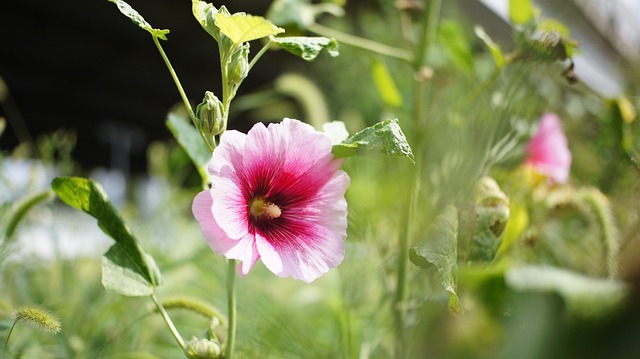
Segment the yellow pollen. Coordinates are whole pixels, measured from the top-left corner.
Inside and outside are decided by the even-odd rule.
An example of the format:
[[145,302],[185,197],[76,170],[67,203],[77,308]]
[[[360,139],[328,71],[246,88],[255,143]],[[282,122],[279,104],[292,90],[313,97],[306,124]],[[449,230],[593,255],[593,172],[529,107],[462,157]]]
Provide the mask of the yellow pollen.
[[261,217],[263,216],[269,219],[274,219],[280,217],[282,213],[281,208],[277,205],[273,203],[264,200],[264,198],[258,198],[254,199],[250,206],[250,212],[253,216],[257,217]]

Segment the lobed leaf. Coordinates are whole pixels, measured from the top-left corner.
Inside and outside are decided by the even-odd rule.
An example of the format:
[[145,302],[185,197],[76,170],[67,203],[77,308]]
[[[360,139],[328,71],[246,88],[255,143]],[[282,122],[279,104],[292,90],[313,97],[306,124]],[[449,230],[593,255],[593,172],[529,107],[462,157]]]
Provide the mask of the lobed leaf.
[[409,158],[414,163],[414,156],[405,136],[400,127],[397,119],[389,119],[366,128],[345,140],[341,143],[333,146],[332,151],[335,157],[350,157],[364,154],[370,152],[381,152],[388,156],[401,156]]
[[167,40],[166,36],[170,31],[167,29],[155,29],[134,9],[130,5],[124,1],[120,0],[107,0],[115,4],[116,4],[121,13],[129,18],[133,22],[141,28],[147,31],[154,36],[159,38],[163,40]]
[[276,35],[285,31],[283,29],[274,25],[274,24],[260,16],[256,16],[243,13],[236,13],[232,15],[215,16],[215,24],[223,34],[227,36],[236,45],[240,45],[241,43]]
[[309,37],[298,36],[294,37],[276,37],[272,38],[273,42],[283,49],[308,61],[313,61],[320,53],[324,49],[330,56],[335,57],[339,55],[338,44],[336,40],[324,37]]
[[99,228],[117,242],[105,255],[109,263],[103,265],[103,283],[108,290],[131,296],[127,293],[141,293],[140,287],[145,286],[150,289],[163,283],[161,274],[152,257],[146,253],[108,198],[101,185],[93,180],[76,177],[59,177],[52,180],[52,188],[61,200],[73,207],[83,211],[97,219]]

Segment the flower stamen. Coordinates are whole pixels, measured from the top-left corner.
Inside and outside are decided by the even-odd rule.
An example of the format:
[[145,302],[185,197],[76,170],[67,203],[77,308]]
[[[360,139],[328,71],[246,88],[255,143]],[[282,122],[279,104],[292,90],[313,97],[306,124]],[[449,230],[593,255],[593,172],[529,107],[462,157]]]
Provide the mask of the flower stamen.
[[252,201],[250,208],[250,212],[252,216],[257,217],[264,217],[270,219],[275,219],[280,217],[282,213],[281,208],[277,205],[271,202],[266,201],[264,198],[257,198]]

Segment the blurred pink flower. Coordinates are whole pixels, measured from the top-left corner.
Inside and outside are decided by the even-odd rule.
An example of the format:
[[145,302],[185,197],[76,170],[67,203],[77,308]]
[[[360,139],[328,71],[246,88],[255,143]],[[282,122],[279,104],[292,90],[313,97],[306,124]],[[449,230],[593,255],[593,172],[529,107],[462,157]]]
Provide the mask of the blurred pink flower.
[[333,159],[330,138],[317,132],[309,125],[296,120],[285,118],[282,123],[265,126],[259,122],[246,134],[231,130],[223,134],[209,164],[209,171],[212,177],[212,188],[198,194],[194,200],[192,210],[211,248],[217,253],[241,261],[238,268],[241,274],[246,275],[260,257],[269,270],[281,277],[289,276],[309,283],[340,263],[343,258],[347,224],[347,203],[344,196],[350,182],[349,176],[339,168],[344,160]]
[[558,116],[553,113],[545,113],[542,118],[537,131],[526,147],[526,151],[528,155],[525,164],[532,166],[538,172],[548,177],[554,182],[562,184],[568,181],[572,157],[568,147],[567,139],[564,134],[561,122]]

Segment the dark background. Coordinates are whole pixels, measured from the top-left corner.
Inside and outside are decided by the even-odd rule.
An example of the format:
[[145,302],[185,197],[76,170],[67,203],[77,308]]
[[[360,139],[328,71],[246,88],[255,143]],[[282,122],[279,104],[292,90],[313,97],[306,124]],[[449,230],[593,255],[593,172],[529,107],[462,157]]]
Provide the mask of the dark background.
[[[111,166],[114,148],[122,147],[131,154],[131,171],[144,170],[147,144],[156,139],[167,139],[171,136],[164,124],[168,110],[181,100],[169,73],[149,34],[135,25],[118,11],[116,5],[105,0],[75,0],[60,2],[38,0],[5,2],[0,8],[0,74],[6,85],[0,114],[8,119],[7,127],[0,140],[0,150],[8,151],[27,139],[26,133],[17,127],[24,124],[32,138],[61,128],[74,129],[79,137],[72,157],[84,167]],[[193,17],[190,0],[168,1],[130,0],[129,4],[141,14],[153,27],[172,30],[162,45],[178,75],[187,94],[195,105],[200,102],[206,90],[220,92],[219,60],[216,44]],[[248,92],[272,80],[293,57],[280,54],[271,54],[262,58],[238,93]],[[242,11],[263,16],[271,2],[264,0],[225,4],[231,12]],[[223,3],[212,1],[217,8]],[[252,55],[258,50],[252,47]]]

